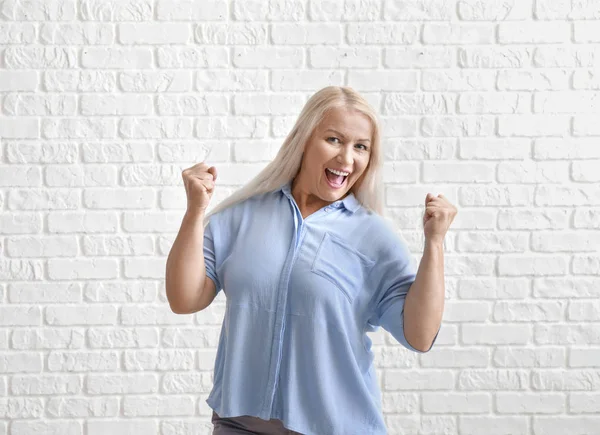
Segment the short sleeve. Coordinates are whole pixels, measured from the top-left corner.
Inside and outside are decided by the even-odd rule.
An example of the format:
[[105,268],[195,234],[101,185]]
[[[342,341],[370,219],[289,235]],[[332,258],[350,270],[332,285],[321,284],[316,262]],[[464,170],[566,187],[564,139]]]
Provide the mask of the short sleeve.
[[219,278],[218,280],[216,261],[219,242],[217,223],[216,215],[213,215],[210,219],[208,224],[204,229],[204,233],[203,250],[206,273],[206,276],[210,278],[215,284],[217,295],[222,288]]
[[430,348],[424,352],[413,347],[408,343],[404,334],[404,307],[406,296],[416,277],[417,267],[405,242],[395,234],[390,240],[394,242],[386,249],[382,251],[374,271],[376,276],[380,278],[376,293],[371,305],[370,316],[367,322],[372,326],[381,326],[387,331],[400,343],[409,350],[420,353],[425,353],[429,351],[437,339],[437,333]]

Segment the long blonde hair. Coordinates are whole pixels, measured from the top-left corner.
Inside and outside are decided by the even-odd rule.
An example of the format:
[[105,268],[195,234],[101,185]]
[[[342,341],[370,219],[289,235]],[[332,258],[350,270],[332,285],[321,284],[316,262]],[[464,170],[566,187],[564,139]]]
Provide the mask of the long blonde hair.
[[300,169],[305,146],[314,131],[329,110],[338,107],[354,109],[368,117],[372,124],[372,134],[371,153],[368,166],[360,179],[352,186],[351,191],[365,208],[383,216],[383,184],[381,178],[383,161],[380,140],[380,127],[375,111],[363,97],[350,87],[329,86],[322,89],[312,95],[303,108],[294,126],[284,141],[275,158],[253,179],[244,186],[224,200],[206,215],[204,224],[208,224],[210,216],[247,199],[253,196],[273,191],[295,178]]

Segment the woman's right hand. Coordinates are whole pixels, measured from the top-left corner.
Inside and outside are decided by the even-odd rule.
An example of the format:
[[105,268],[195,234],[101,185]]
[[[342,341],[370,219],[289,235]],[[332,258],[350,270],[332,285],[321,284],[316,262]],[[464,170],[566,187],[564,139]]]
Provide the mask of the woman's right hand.
[[186,190],[187,200],[187,212],[205,212],[208,206],[213,193],[217,176],[217,172],[214,166],[210,167],[206,163],[202,162],[182,171],[183,182]]

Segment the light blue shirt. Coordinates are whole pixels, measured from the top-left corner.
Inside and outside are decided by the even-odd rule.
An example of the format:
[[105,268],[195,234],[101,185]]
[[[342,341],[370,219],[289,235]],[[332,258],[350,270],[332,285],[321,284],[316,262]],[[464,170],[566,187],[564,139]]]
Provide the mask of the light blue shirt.
[[365,209],[352,194],[317,211],[304,220],[292,195],[290,181],[276,191],[255,196],[213,215],[205,230],[204,253],[207,274],[226,295],[226,308],[214,368],[214,386],[206,402],[221,417],[249,415],[265,419],[280,419],[287,428],[308,435],[344,435],[387,434],[381,408],[381,396],[375,371],[370,339],[367,334],[381,326],[408,349],[422,353],[408,344],[403,332],[403,309],[406,294],[416,275],[416,266],[405,243],[380,216]]

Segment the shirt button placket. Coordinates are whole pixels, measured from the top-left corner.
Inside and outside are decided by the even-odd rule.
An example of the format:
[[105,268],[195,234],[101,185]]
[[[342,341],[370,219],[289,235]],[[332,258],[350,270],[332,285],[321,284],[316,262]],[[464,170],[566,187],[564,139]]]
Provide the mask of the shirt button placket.
[[277,382],[280,370],[283,345],[283,340],[285,329],[285,316],[287,309],[287,303],[288,289],[292,268],[299,251],[299,247],[302,241],[305,227],[299,211],[293,203],[294,212],[295,210],[294,221],[295,233],[288,253],[287,260],[284,266],[284,272],[280,281],[280,286],[277,296],[277,304],[275,326],[273,339],[276,340],[273,344],[272,348],[270,366],[272,368],[269,374],[266,397],[270,398],[265,405],[267,413],[272,414],[277,388]]

